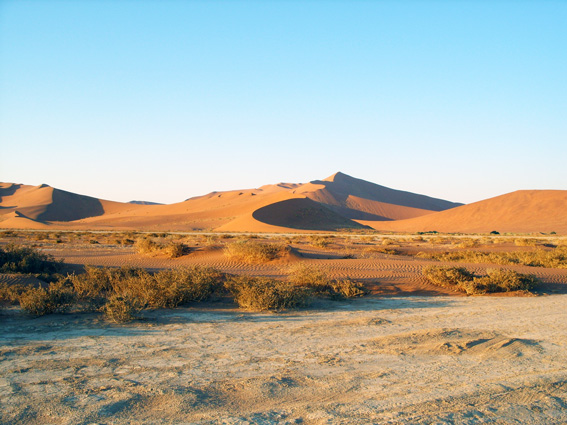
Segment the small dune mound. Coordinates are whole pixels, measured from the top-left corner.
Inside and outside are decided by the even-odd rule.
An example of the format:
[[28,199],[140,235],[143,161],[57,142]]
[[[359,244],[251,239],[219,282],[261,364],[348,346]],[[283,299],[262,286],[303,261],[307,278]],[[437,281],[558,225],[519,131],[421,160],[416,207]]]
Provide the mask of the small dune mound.
[[317,230],[326,231],[337,230],[347,228],[363,228],[365,227],[336,213],[316,202],[310,199],[304,198],[294,198],[267,205],[253,212],[253,218],[261,222],[274,226],[305,230]]
[[542,349],[537,341],[528,339],[513,338],[490,331],[481,331],[462,329],[445,329],[415,332],[383,337],[372,340],[370,345],[380,351],[397,354],[404,353],[416,353],[434,355],[472,355],[487,358],[510,358],[541,353]]

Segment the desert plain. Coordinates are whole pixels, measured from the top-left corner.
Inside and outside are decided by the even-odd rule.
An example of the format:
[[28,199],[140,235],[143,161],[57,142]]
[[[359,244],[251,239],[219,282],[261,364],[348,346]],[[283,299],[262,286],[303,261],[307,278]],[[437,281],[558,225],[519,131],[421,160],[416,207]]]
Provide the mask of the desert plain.
[[[212,193],[175,204],[119,203],[74,194],[49,187],[5,183],[0,186],[0,248],[5,251],[26,247],[59,263],[61,276],[84,276],[87,270],[143,270],[147,279],[168,271],[202,268],[215,271],[223,282],[266,282],[291,286],[296,268],[310,268],[325,278],[325,291],[306,292],[305,302],[290,308],[243,304],[223,286],[209,297],[168,308],[146,305],[126,320],[113,320],[102,308],[86,310],[75,306],[48,314],[32,314],[12,299],[3,298],[0,313],[0,423],[5,424],[407,424],[567,424],[567,191],[520,191],[468,205],[397,191],[337,173],[326,179],[303,184],[280,183],[254,189]],[[2,292],[19,287],[46,294],[45,276],[6,270],[0,276]],[[488,293],[493,272],[526,277],[535,287]],[[426,272],[440,267],[469,276],[472,287],[436,283]],[[260,258],[234,255],[236,248],[251,247],[274,254]],[[355,292],[335,293],[328,289],[339,283]]]
[[[284,280],[295,263],[314,264],[332,277],[356,279],[369,288],[366,296],[339,300],[315,298],[308,306],[284,311],[248,311],[225,297],[171,309],[144,309],[132,323],[112,324],[97,313],[71,312],[34,317],[25,314],[16,306],[4,306],[1,312],[0,415],[2,424],[123,424],[144,423],[247,424],[306,423],[465,424],[488,423],[560,424],[567,422],[567,269],[478,263],[452,263],[416,256],[417,252],[436,253],[450,251],[515,252],[551,251],[565,242],[564,236],[534,237],[453,235],[301,234],[278,235],[226,234],[145,234],[106,232],[53,232],[5,231],[1,243],[28,244],[63,261],[68,271],[79,272],[84,265],[107,267],[141,267],[154,271],[197,265],[211,266],[223,272]],[[510,293],[472,297],[429,283],[422,273],[423,267],[434,264],[458,265],[480,274],[491,268],[505,268],[535,275],[542,282],[534,293]],[[272,261],[253,263],[233,260],[225,254],[226,246],[244,240],[264,244],[286,243],[291,251]],[[149,236],[157,241],[176,240],[192,249],[176,259],[158,253],[142,254],[128,240]],[[3,273],[1,281],[11,283],[34,278]]]

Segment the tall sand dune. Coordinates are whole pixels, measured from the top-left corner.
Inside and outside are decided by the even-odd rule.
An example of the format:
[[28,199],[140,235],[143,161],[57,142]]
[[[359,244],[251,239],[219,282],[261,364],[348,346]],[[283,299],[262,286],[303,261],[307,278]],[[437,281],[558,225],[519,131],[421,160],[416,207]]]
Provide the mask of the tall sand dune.
[[547,232],[567,233],[567,191],[520,191],[468,205],[463,205],[435,198],[389,188],[354,178],[339,172],[323,180],[316,180],[305,184],[283,183],[262,186],[258,188],[209,193],[177,203],[166,205],[112,202],[56,189],[46,185],[32,186],[0,182],[0,228],[40,228],[48,224],[52,228],[172,231],[208,230],[248,232],[330,231],[348,228],[362,228],[366,226],[385,231],[489,232],[493,230],[501,232]]

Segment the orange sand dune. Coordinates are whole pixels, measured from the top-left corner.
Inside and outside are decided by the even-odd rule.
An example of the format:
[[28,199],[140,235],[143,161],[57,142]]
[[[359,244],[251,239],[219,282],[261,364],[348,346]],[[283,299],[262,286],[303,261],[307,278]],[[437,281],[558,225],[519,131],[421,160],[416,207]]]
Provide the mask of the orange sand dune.
[[501,232],[551,232],[566,233],[567,191],[521,191],[465,206],[447,201],[384,187],[339,173],[328,178],[304,184],[284,183],[262,186],[256,189],[214,192],[169,205],[146,205],[106,201],[53,188],[46,185],[34,186],[6,183],[0,183],[0,228],[43,228],[127,230],[178,231],[206,230],[251,232],[328,231],[369,226],[378,230],[395,231],[486,232],[494,230]]
[[420,231],[463,232],[483,233],[492,231],[520,233],[531,233],[535,232],[567,234],[567,190],[521,190],[515,192],[421,217],[393,222],[359,221],[378,230],[415,232]]
[[297,193],[304,193],[307,197],[325,205],[334,211],[347,218],[361,220],[396,220],[416,217],[456,207],[462,204],[447,201],[413,193],[393,189],[351,177],[339,172],[321,181],[314,181],[297,189]]
[[[130,209],[135,209],[140,206],[103,200],[56,189],[44,184],[37,186],[33,186],[9,183],[0,183],[0,226],[5,228],[22,227],[41,228],[40,223],[53,222],[68,222],[82,219],[87,217],[100,216]],[[26,220],[30,220],[26,226]]]

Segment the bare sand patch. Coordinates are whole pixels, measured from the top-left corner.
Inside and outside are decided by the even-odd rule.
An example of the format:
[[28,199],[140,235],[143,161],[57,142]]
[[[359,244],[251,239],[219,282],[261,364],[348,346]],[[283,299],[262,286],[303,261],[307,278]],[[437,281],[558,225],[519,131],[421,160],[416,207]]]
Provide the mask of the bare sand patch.
[[123,326],[108,325],[93,315],[57,315],[31,319],[14,310],[3,311],[0,339],[0,423],[5,424],[169,423],[228,424],[322,423],[461,424],[492,423],[558,424],[567,422],[567,310],[567,295],[523,298],[485,297],[407,297],[369,298],[340,303],[322,302],[313,310],[274,314],[244,313],[227,306],[147,311],[142,321]]

